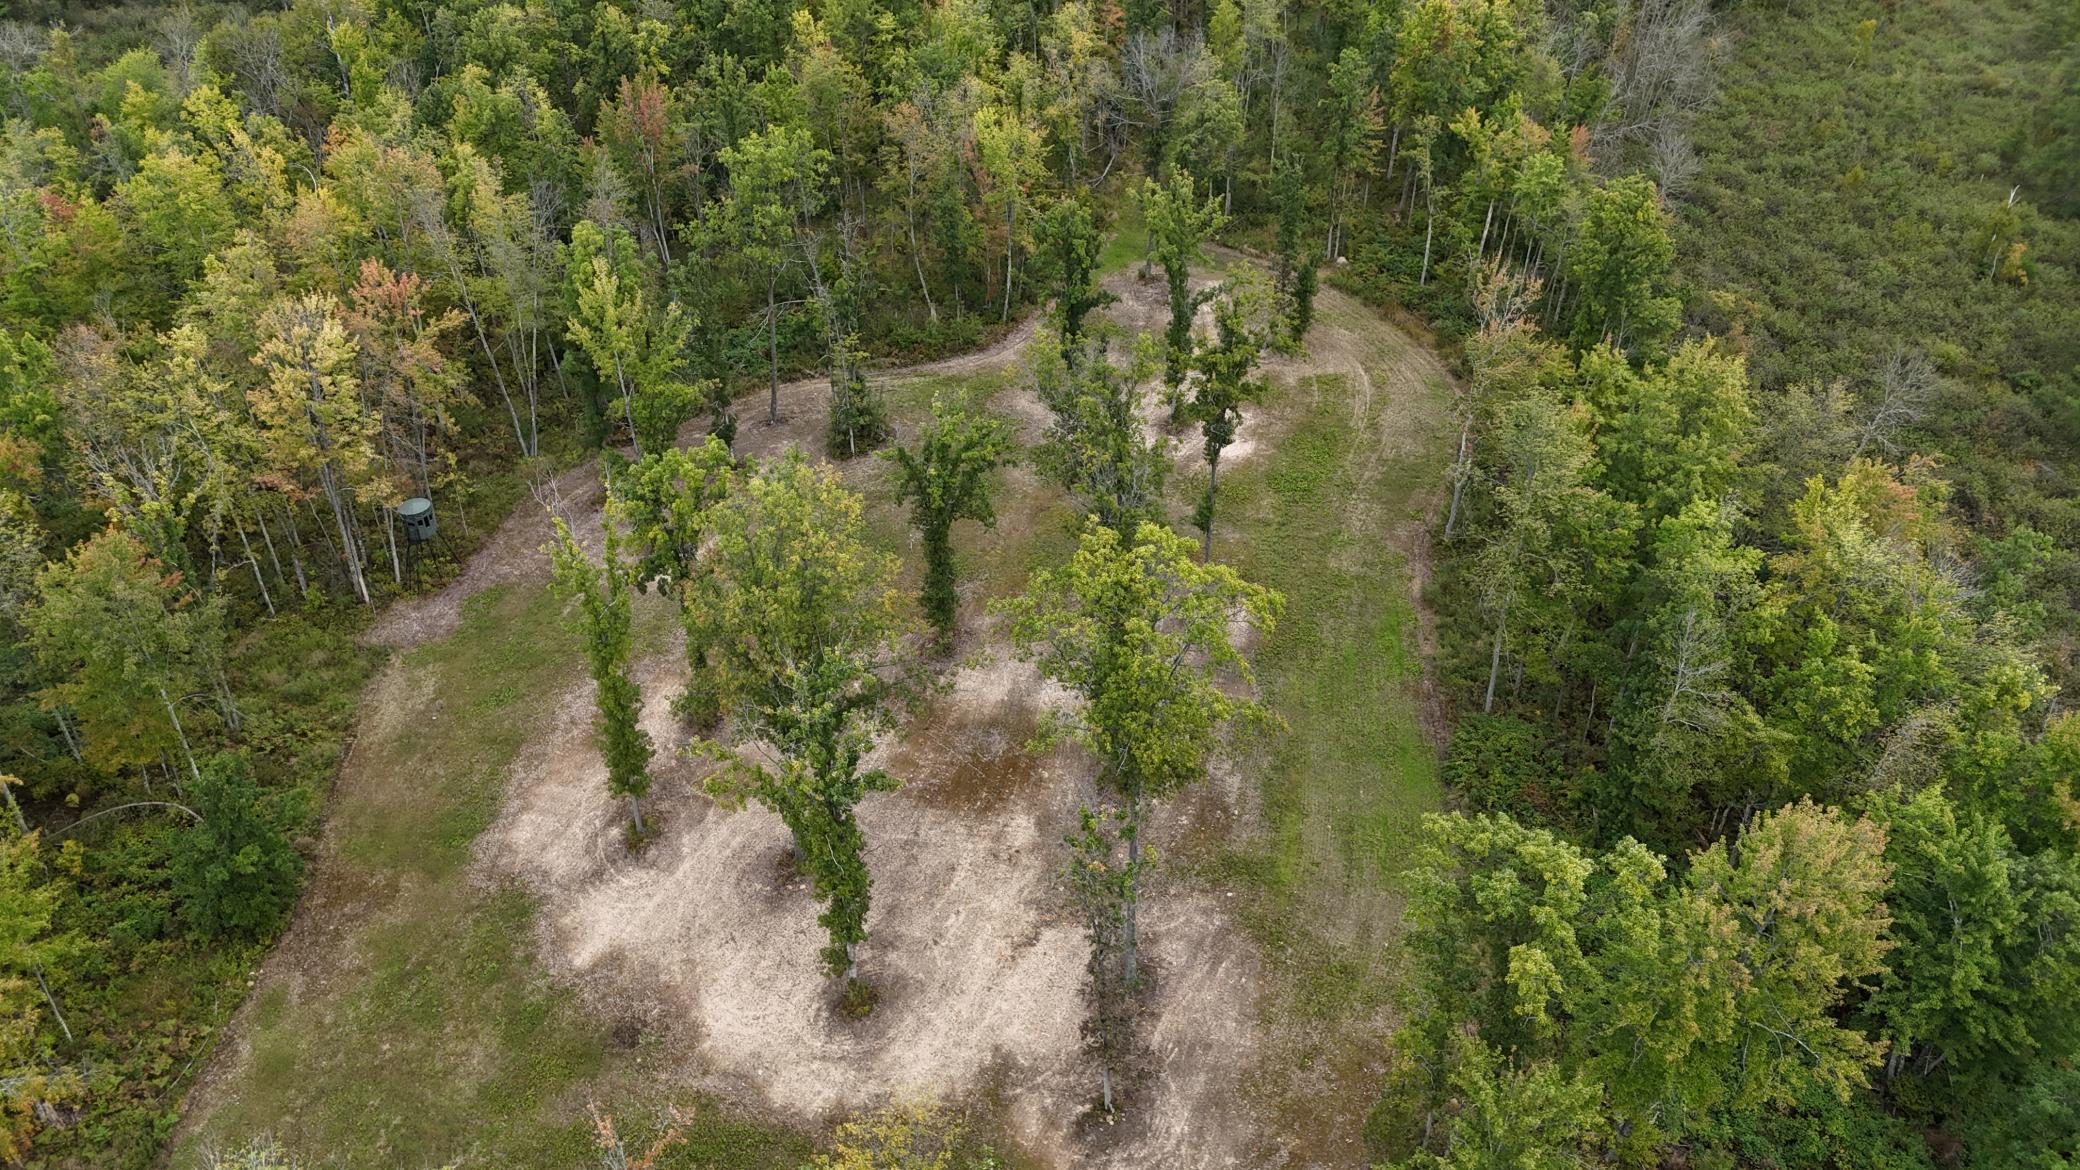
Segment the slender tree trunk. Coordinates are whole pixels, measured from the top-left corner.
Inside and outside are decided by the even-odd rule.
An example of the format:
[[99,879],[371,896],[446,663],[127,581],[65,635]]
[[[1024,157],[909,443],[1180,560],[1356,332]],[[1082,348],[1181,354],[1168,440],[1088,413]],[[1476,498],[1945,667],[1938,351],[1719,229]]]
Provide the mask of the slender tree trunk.
[[0,777],[0,795],[4,795],[7,804],[20,836],[26,836],[29,831],[25,817],[13,793],[13,784],[9,777]]
[[662,260],[667,272],[672,262],[672,257],[669,249],[668,236],[663,213],[661,192],[653,176],[650,185],[650,199],[654,229],[657,233],[658,244]]
[[42,965],[38,962],[35,966],[35,973],[39,987],[54,1018],[59,1024],[68,1044],[74,1042],[74,1037],[65,1018],[47,984]]
[[264,580],[264,575],[249,542],[249,538],[241,520],[236,525],[247,560],[255,579],[257,587],[270,616],[275,616],[276,610]]
[[234,732],[239,731],[242,726],[242,715],[237,706],[223,670],[219,668],[214,671],[214,688],[217,692],[220,711],[228,728]]
[[1453,473],[1453,486],[1444,537],[1447,542],[1453,539],[1457,514],[1460,507],[1463,488],[1467,472],[1466,468],[1469,454],[1470,430],[1472,418],[1470,411],[1462,425],[1458,454]]
[[1477,263],[1485,263],[1485,245],[1491,227],[1494,207],[1494,200],[1490,198],[1484,218],[1483,230],[1477,252]]
[[1498,681],[1505,627],[1505,622],[1499,621],[1494,635],[1490,674],[1487,683],[1482,714],[1491,714]]
[[79,743],[63,710],[53,712],[69,752],[75,762],[82,762],[82,755]]
[[522,449],[522,455],[533,456],[539,451],[531,444],[523,427],[515,404],[472,298],[467,293],[464,278],[458,266],[450,263],[458,289],[462,291],[462,299],[466,314],[472,323],[473,330],[490,367],[504,403],[507,407],[516,438]]
[[1269,101],[1269,129],[1267,145],[1271,162],[1274,166],[1278,160],[1282,109],[1282,85],[1285,63],[1281,56],[1278,67],[1273,73]]
[[645,833],[645,827],[639,799],[636,795],[630,794],[627,798],[631,815],[634,833],[639,837]]
[[178,717],[177,711],[163,685],[156,685],[157,690],[175,731],[193,776],[199,782],[200,778],[199,769],[183,727]]
[[294,505],[285,510],[285,516],[289,525],[291,544],[292,563],[300,595],[308,599],[310,595],[310,589],[300,554],[301,538],[295,522]]
[[1129,820],[1128,849],[1128,884],[1123,910],[1123,936],[1122,969],[1126,988],[1131,990],[1138,980],[1138,910],[1141,810],[1141,798],[1138,783],[1128,793]]
[[262,532],[264,545],[270,553],[270,559],[275,572],[278,584],[286,584],[286,579],[283,572],[275,546],[271,539],[271,534],[265,522],[264,509],[256,509],[256,520]]
[[769,276],[768,287],[769,364],[769,376],[770,380],[768,425],[777,424],[780,420],[778,408],[777,325],[776,278]]
[[631,441],[635,448],[638,459],[642,458],[644,453],[633,417],[632,404],[632,390],[628,383],[618,351],[614,358],[614,371],[624,404],[624,416],[630,431]]
[[365,579],[359,545],[334,472],[329,463],[320,467],[321,483],[333,512],[341,540],[341,556],[347,567],[351,583],[365,605],[372,605],[372,598]]
[[1329,263],[1333,265],[1337,258],[1339,246],[1338,236],[1340,207],[1340,193],[1341,181],[1332,171],[1328,193],[1329,199],[1325,246],[1325,252]]
[[1202,550],[1202,563],[1210,563],[1217,488],[1217,478],[1220,454],[1217,449],[1208,459],[1209,479],[1205,501],[1205,523],[1203,527]]
[[1005,297],[1001,320],[1008,323],[1014,285],[1016,241],[1015,230],[1017,206],[1015,187],[1007,199],[1007,237],[1006,246]]
[[1101,1089],[1104,1110],[1109,1114],[1114,1113],[1113,1084],[1112,1072],[1109,1061],[1101,1061]]
[[[906,227],[915,271],[923,298],[927,306],[929,318],[935,323],[938,319],[937,312],[922,265],[922,252],[917,233],[914,203],[916,196],[916,177],[914,166],[906,169],[906,179],[909,197],[905,202],[905,213]],[[1074,165],[1072,152],[1071,162],[1072,178]]]
[[1428,269],[1430,265],[1432,242],[1434,231],[1434,190],[1430,190],[1426,183],[1426,231],[1424,255],[1419,283],[1419,287],[1426,286]]
[[571,397],[566,376],[560,358],[560,349],[551,342],[549,350],[553,368],[556,374],[561,397],[567,401]]

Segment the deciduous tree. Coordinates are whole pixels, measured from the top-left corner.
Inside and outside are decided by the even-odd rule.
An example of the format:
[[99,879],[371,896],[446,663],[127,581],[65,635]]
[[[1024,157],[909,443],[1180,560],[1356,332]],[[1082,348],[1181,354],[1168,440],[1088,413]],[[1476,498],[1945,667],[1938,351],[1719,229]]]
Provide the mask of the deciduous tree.
[[1226,223],[1216,198],[1199,199],[1193,176],[1178,169],[1164,183],[1146,179],[1138,191],[1152,260],[1164,269],[1170,314],[1165,336],[1166,347],[1165,378],[1174,393],[1183,382],[1192,350],[1192,324],[1199,307],[1213,295],[1211,290],[1195,293],[1190,286],[1191,264],[1201,259],[1200,246]]
[[1097,286],[1096,274],[1104,243],[1096,220],[1085,202],[1074,196],[1063,196],[1042,213],[1034,227],[1036,260],[1049,287],[1053,303],[1052,318],[1065,351],[1080,344],[1085,332],[1085,318],[1093,311],[1117,301],[1117,297]]
[[641,690],[629,672],[633,648],[629,566],[621,558],[619,525],[611,518],[604,523],[603,555],[597,563],[578,543],[564,519],[557,516],[551,552],[554,570],[552,588],[567,605],[574,605],[565,622],[582,645],[595,685],[600,722],[594,734],[606,767],[609,793],[627,800],[633,834],[639,838],[646,832],[640,803],[650,788],[649,765],[654,751],[650,735],[640,726]]
[[918,528],[926,560],[921,605],[942,643],[951,643],[958,604],[951,532],[954,523],[965,518],[994,527],[991,475],[1015,457],[1009,425],[994,416],[973,414],[961,407],[935,400],[932,418],[922,427],[915,447],[897,447],[882,453],[896,468],[898,502],[909,506],[913,525]]
[[1142,380],[1156,367],[1151,346],[1141,345],[1133,368],[1124,372],[1111,364],[1100,341],[1072,350],[1070,360],[1062,361],[1043,351],[1036,359],[1035,379],[1038,395],[1051,412],[1051,424],[1036,457],[1040,470],[1065,488],[1104,526],[1125,531],[1156,513],[1169,460],[1166,440],[1144,433]]
[[1260,399],[1270,390],[1267,381],[1249,376],[1261,354],[1261,340],[1252,321],[1248,297],[1231,290],[1215,302],[1215,338],[1195,354],[1192,364],[1199,374],[1184,416],[1200,424],[1208,473],[1207,490],[1195,517],[1203,533],[1202,560],[1211,556],[1219,466],[1223,451],[1233,442],[1242,418],[1242,407]]
[[377,466],[375,443],[379,421],[367,411],[357,376],[359,354],[345,326],[337,301],[328,294],[316,293],[278,301],[261,316],[261,347],[252,359],[265,376],[262,384],[248,393],[267,449],[275,468],[297,478],[313,474],[331,511],[339,540],[338,552],[350,584],[364,604],[373,604],[365,574],[366,556],[358,528],[356,490]]
[[703,625],[711,634],[709,661],[721,699],[735,721],[739,747],[705,744],[725,765],[709,782],[710,791],[729,801],[756,800],[780,816],[794,838],[796,863],[808,871],[829,939],[822,956],[828,972],[854,985],[872,887],[856,807],[867,792],[891,790],[900,782],[881,769],[863,769],[862,761],[912,687],[903,606],[894,585],[897,563],[866,541],[862,499],[845,488],[834,471],[812,466],[797,455],[758,467],[712,513],[711,572],[698,576]]
[[630,576],[635,589],[647,591],[653,586],[674,596],[684,629],[689,680],[673,706],[680,715],[705,726],[720,714],[719,701],[706,659],[711,636],[704,622],[697,577],[708,569],[701,557],[711,509],[728,495],[736,470],[725,443],[712,436],[698,448],[665,448],[626,466],[613,462],[608,473],[609,513],[626,531],[633,553]]
[[1091,520],[1068,564],[1035,573],[1026,595],[999,603],[1018,653],[1075,696],[1075,703],[1051,723],[1048,734],[1080,743],[1098,760],[1100,782],[1120,803],[1129,877],[1123,908],[1122,978],[1132,987],[1139,978],[1137,919],[1142,832],[1147,805],[1201,779],[1231,725],[1270,721],[1268,709],[1223,684],[1231,679],[1247,688],[1253,677],[1233,638],[1238,624],[1269,632],[1284,602],[1273,590],[1246,582],[1229,567],[1194,563],[1189,540],[1156,524],[1143,522],[1131,537]]
[[48,565],[37,577],[37,600],[23,615],[32,650],[51,683],[44,692],[45,702],[78,718],[86,757],[113,770],[157,763],[177,749],[193,777],[201,776],[189,730],[195,712],[184,722],[181,712],[194,694],[229,694],[222,677],[224,604],[222,595],[200,596],[183,577],[149,556],[136,538],[112,528],[76,547],[64,562]]
[[53,1109],[85,1088],[77,1072],[53,1061],[47,1045],[38,1035],[45,1008],[69,1040],[71,1031],[49,988],[47,969],[69,957],[76,948],[76,939],[53,926],[61,891],[45,876],[36,833],[16,834],[9,830],[0,831],[0,1157],[18,1161],[25,1158],[31,1141]]
[[199,819],[181,834],[171,864],[180,916],[197,936],[212,939],[265,937],[281,920],[295,900],[304,864],[283,828],[281,801],[266,801],[243,754],[220,753],[210,757],[184,795]]

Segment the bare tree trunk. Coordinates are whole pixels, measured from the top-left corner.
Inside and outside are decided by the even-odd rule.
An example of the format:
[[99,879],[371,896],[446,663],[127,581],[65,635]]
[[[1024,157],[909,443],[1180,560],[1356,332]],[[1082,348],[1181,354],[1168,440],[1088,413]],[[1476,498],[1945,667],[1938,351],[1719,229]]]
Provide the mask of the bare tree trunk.
[[1129,793],[1128,884],[1123,910],[1123,935],[1122,970],[1126,987],[1131,990],[1138,980],[1138,905],[1141,816],[1139,787],[1137,782]]
[[1426,286],[1428,269],[1430,265],[1432,241],[1434,233],[1434,191],[1430,189],[1426,182],[1426,231],[1424,255],[1421,274],[1419,278],[1419,287]]
[[217,693],[220,711],[228,728],[234,732],[239,731],[242,726],[242,715],[237,707],[226,676],[220,667],[214,671],[214,688]]
[[81,750],[77,739],[63,710],[53,712],[68,750],[75,762],[82,762]]
[[1445,541],[1453,540],[1456,518],[1460,507],[1463,488],[1467,473],[1472,416],[1470,410],[1462,425],[1458,455],[1453,472],[1453,487],[1444,536]]
[[769,367],[770,382],[768,424],[777,424],[780,420],[778,409],[778,392],[779,386],[777,364],[777,276],[769,276],[768,285]]
[[1498,622],[1494,637],[1490,672],[1487,683],[1482,714],[1491,714],[1498,680],[1505,626],[1506,622]]
[[631,440],[639,459],[644,455],[633,417],[632,406],[632,391],[625,374],[618,351],[614,358],[614,371],[618,387],[624,402],[624,416],[629,428]]
[[528,436],[523,427],[515,404],[472,298],[468,293],[459,266],[451,262],[451,268],[467,315],[490,367],[504,403],[507,407],[517,441],[521,446],[523,455],[532,456],[539,452],[529,443]]
[[54,1018],[59,1024],[68,1044],[74,1042],[74,1037],[64,1016],[48,987],[42,966],[39,962],[34,968],[39,987]]
[[300,594],[308,599],[310,591],[306,574],[300,556],[301,536],[296,526],[293,505],[285,513],[290,529],[292,562]]
[[1014,285],[1016,241],[1015,231],[1017,202],[1015,186],[1007,196],[1007,226],[1005,284],[1005,299],[1001,318],[1003,322],[1008,323]]
[[[915,167],[906,167],[906,179],[909,197],[905,202],[905,212],[906,226],[915,272],[919,281],[920,290],[928,309],[929,319],[935,322],[939,319],[922,265],[921,250],[916,228],[916,216],[913,204],[916,196],[916,182]],[[1072,152],[1071,159],[1072,181],[1074,166],[1074,157]]]
[[249,542],[248,536],[241,520],[236,525],[247,560],[255,579],[257,587],[262,597],[270,616],[275,616],[276,610],[264,580],[264,575]]
[[199,769],[174,705],[171,701],[162,684],[156,687],[165,709],[168,714],[194,778],[199,782],[200,778]]
[[264,509],[256,509],[256,520],[263,534],[263,541],[270,553],[270,559],[274,569],[278,583],[287,583],[283,572],[275,546],[271,539],[271,534],[265,522]]

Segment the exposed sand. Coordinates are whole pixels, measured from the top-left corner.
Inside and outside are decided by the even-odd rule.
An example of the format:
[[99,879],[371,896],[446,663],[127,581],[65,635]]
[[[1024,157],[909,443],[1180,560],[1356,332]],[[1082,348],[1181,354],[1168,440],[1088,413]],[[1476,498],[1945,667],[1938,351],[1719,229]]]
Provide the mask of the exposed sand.
[[[824,936],[809,888],[787,866],[788,835],[776,816],[755,806],[732,812],[695,793],[686,774],[652,808],[665,819],[661,837],[637,858],[622,849],[623,804],[610,799],[590,736],[590,686],[575,687],[560,707],[572,715],[542,729],[514,772],[503,816],[478,842],[487,875],[520,877],[542,897],[542,947],[604,1012],[667,1030],[685,1056],[682,1074],[708,1088],[812,1124],[896,1098],[965,1099],[998,1085],[1015,1139],[1056,1166],[1241,1166],[1253,1136],[1240,1078],[1254,1047],[1255,953],[1209,892],[1152,889],[1144,916],[1145,945],[1158,978],[1146,1035],[1153,1072],[1128,1122],[1112,1128],[1083,1123],[1098,1086],[1079,1045],[1086,943],[1059,890],[1060,842],[1089,792],[1088,768],[1072,748],[1035,756],[1025,748],[1049,695],[1029,666],[999,660],[958,670],[953,685],[872,761],[917,781],[894,793],[870,795],[860,808],[875,893],[862,969],[881,994],[876,1011],[862,1022],[837,1012],[817,955]],[[665,709],[684,672],[671,657],[642,663],[646,725],[661,745],[682,741]]]

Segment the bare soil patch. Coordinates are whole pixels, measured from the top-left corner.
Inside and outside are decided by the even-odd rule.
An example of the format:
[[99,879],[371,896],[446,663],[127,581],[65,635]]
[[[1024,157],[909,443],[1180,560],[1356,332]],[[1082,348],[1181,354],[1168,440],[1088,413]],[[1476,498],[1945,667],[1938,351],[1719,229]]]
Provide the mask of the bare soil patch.
[[[1060,841],[1091,794],[1088,767],[1074,751],[1033,754],[1026,744],[1052,694],[1028,666],[997,661],[960,668],[951,687],[879,751],[875,762],[917,782],[861,804],[875,894],[863,972],[880,990],[879,1006],[864,1022],[839,1014],[817,954],[824,938],[807,884],[791,878],[788,835],[776,817],[756,807],[730,811],[694,794],[690,775],[656,809],[664,819],[659,838],[634,858],[622,848],[623,805],[610,799],[590,736],[590,686],[574,687],[516,765],[503,815],[478,844],[484,877],[524,879],[541,897],[540,949],[602,1009],[666,1029],[686,1056],[678,1074],[701,1087],[813,1125],[896,1098],[966,1099],[997,1083],[1011,1136],[1050,1166],[1236,1166],[1254,1135],[1239,1079],[1254,1048],[1255,952],[1208,891],[1152,890],[1145,919],[1146,944],[1159,975],[1148,1034],[1151,1074],[1134,1110],[1118,1128],[1079,1126],[1097,1084],[1079,1049],[1085,940],[1059,889]],[[668,655],[642,664],[646,724],[661,744],[683,741],[665,709],[684,669]]]

